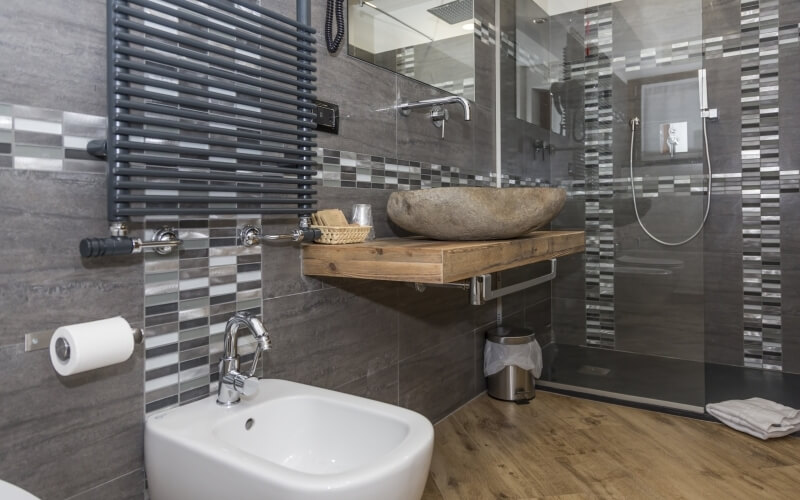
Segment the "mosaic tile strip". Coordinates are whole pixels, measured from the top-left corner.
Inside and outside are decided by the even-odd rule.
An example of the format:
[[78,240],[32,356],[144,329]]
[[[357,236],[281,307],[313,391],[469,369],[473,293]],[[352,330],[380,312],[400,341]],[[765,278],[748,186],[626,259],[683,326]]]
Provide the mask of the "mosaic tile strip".
[[779,0],[741,0],[741,66],[742,156],[742,216],[744,309],[744,366],[774,370],[782,370],[781,268],[780,245],[781,218],[780,211],[779,122],[778,118],[779,72],[778,56],[780,44],[779,15]]
[[[261,225],[259,219],[218,216],[209,218],[146,218],[145,223],[145,237],[164,225],[175,227],[184,243],[177,254],[162,256],[149,252],[144,254],[145,334],[145,396],[147,413],[163,410],[204,398],[217,390],[218,366],[222,351],[222,338],[227,320],[237,311],[244,310],[260,316],[262,311],[261,247],[242,247],[237,240],[237,228],[245,224]],[[239,344],[243,363],[251,360],[254,346],[245,335]]]
[[[657,198],[663,195],[690,196],[705,196],[708,192],[706,175],[702,174],[691,175],[638,177],[634,178],[638,197]],[[717,173],[712,175],[712,196],[724,194],[742,194],[742,173]],[[785,170],[776,173],[778,177],[773,187],[783,193],[795,193],[800,192],[800,170]],[[597,194],[586,190],[586,180],[563,180],[557,184],[566,190],[568,197],[583,197]],[[631,194],[629,177],[613,179],[615,197],[629,198]],[[698,170],[702,167],[698,164]]]
[[586,315],[586,341],[588,345],[609,348],[614,348],[614,222],[613,203],[614,195],[613,162],[613,145],[612,58],[613,37],[612,26],[612,9],[609,4],[586,10],[584,17],[586,32],[585,44],[586,50],[584,98],[585,105],[584,180],[586,188],[585,205],[586,256],[585,283]]
[[[316,159],[318,163],[316,177],[325,187],[340,187],[374,189],[407,190],[454,186],[496,186],[496,174],[482,175],[463,173],[460,168],[446,165],[383,157],[360,153],[328,149],[318,147]],[[526,177],[504,175],[500,178],[503,187],[514,186],[549,186],[548,180]]]
[[399,73],[413,78],[415,73],[415,54],[416,52],[414,47],[407,47],[397,51],[395,58],[396,58],[396,68]]
[[474,35],[479,42],[489,46],[496,46],[496,30],[495,25],[491,22],[486,20],[480,19],[476,17],[474,23],[475,24],[474,31]]
[[106,162],[90,155],[84,150],[89,140],[106,137],[106,117],[25,106],[0,103],[0,168],[10,168],[32,170],[104,173],[106,166]]
[[501,54],[506,56],[512,59],[516,59],[516,55],[518,48],[518,46],[516,42],[508,33],[501,31],[500,38]]
[[[701,39],[695,38],[689,38],[665,46],[642,48],[613,58],[614,73],[636,72],[649,69],[677,64],[687,64],[698,66],[705,60],[732,57],[758,53],[758,44],[753,45],[742,33],[733,33],[722,36],[709,37]],[[800,24],[789,24],[778,27],[778,45],[800,44]],[[573,77],[584,76],[587,69],[587,60],[569,61]]]

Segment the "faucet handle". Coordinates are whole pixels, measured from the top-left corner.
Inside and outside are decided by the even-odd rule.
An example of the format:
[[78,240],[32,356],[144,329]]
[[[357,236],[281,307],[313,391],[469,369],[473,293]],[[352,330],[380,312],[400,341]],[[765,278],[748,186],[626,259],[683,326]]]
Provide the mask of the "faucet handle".
[[254,377],[240,376],[242,378],[238,378],[234,382],[234,387],[237,391],[246,396],[252,396],[256,394],[259,389],[259,385],[258,378]]
[[235,371],[232,371],[223,377],[225,383],[229,383],[234,390],[238,393],[246,396],[250,396],[254,395],[258,392],[259,388],[258,378],[253,376],[248,376]]
[[434,126],[441,129],[441,139],[445,139],[445,126],[448,119],[449,121],[449,113],[447,109],[439,105],[433,107],[430,113],[430,118],[432,119]]

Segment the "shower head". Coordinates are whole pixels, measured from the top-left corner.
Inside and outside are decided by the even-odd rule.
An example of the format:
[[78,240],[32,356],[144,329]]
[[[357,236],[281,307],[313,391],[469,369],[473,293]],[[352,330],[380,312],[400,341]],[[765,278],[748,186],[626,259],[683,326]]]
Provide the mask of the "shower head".
[[427,10],[428,12],[448,23],[452,25],[466,22],[474,18],[473,9],[473,0],[455,0]]

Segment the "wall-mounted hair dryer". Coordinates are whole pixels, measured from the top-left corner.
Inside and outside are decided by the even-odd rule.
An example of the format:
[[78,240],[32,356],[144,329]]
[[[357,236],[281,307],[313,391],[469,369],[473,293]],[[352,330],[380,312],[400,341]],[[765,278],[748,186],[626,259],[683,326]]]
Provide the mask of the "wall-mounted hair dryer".
[[[338,51],[341,44],[344,38],[345,33],[343,0],[328,0],[327,4],[325,22],[325,33],[326,45],[329,53],[333,54]],[[334,16],[336,19],[336,34],[333,33],[333,28]]]

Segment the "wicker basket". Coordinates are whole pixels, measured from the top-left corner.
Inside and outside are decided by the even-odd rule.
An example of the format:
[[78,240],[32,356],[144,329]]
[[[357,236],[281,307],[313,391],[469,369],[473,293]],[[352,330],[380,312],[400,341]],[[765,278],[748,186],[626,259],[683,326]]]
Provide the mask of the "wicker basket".
[[341,226],[323,226],[313,225],[310,227],[321,230],[321,237],[315,240],[316,243],[335,245],[354,243],[360,243],[365,241],[371,229],[371,226],[361,226],[357,225]]

